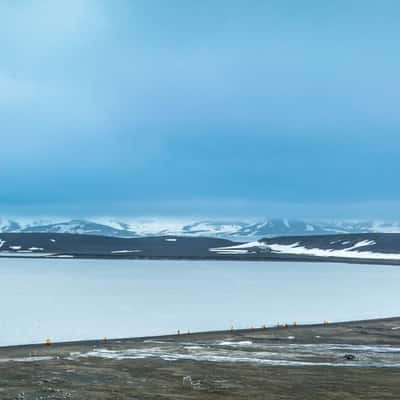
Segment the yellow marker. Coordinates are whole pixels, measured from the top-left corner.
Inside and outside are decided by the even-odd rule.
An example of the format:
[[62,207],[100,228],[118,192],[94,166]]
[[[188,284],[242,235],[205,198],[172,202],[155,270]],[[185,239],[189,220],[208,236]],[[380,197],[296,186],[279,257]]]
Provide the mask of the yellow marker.
[[51,339],[47,338],[45,341],[45,344],[49,346],[52,344],[52,343]]
[[325,319],[323,323],[325,324],[323,325],[327,325],[330,323],[326,320]]

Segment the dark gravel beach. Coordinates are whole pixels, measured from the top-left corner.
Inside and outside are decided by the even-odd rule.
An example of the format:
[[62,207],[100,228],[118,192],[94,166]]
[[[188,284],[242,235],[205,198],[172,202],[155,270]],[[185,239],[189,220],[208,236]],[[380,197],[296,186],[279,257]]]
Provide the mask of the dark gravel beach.
[[213,332],[149,338],[97,341],[25,346],[6,347],[0,348],[0,399],[216,399],[400,399],[400,318],[387,319],[304,326],[286,326],[239,331]]

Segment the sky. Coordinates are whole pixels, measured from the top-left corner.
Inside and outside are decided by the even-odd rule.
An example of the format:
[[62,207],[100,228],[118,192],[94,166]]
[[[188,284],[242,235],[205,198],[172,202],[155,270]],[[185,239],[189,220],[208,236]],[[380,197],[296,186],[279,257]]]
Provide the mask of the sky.
[[0,3],[0,215],[133,216],[263,217],[268,216],[347,218],[399,218],[400,92],[400,5],[398,1],[336,0],[332,2],[279,0],[201,0],[61,0],[21,1],[5,0]]

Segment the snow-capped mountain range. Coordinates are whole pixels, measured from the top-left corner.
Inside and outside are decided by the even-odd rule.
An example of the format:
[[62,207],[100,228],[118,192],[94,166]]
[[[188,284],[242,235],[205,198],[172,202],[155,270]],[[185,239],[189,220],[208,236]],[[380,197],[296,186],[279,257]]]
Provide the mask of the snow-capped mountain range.
[[161,236],[168,235],[191,236],[202,236],[224,238],[235,240],[244,240],[280,236],[313,235],[344,233],[400,233],[400,223],[394,223],[371,221],[345,221],[315,222],[280,218],[268,219],[258,222],[235,222],[160,220],[121,220],[102,218],[95,218],[88,220],[81,219],[63,220],[30,220],[6,219],[2,218],[0,222],[0,233],[9,232],[18,232],[63,233],[84,234],[123,237]]

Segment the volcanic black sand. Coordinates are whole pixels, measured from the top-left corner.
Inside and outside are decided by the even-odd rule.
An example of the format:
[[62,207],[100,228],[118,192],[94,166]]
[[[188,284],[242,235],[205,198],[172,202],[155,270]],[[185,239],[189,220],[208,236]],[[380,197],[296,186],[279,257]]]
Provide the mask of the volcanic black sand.
[[8,347],[0,348],[0,399],[204,399],[400,399],[400,318],[304,326],[285,326],[247,330],[188,334],[141,339],[105,340],[86,342]]

